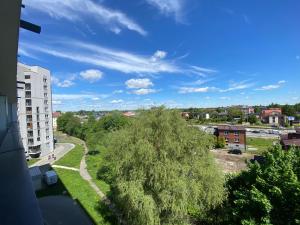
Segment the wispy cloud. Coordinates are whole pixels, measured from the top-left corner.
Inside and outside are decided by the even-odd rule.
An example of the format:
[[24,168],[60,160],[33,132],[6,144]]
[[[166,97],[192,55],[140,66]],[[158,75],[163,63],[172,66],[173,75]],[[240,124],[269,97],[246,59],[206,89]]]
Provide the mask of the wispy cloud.
[[118,100],[113,100],[109,103],[116,104],[122,103],[125,102],[121,99],[116,99]]
[[223,96],[219,98],[222,100],[231,100],[231,98],[227,96]]
[[88,99],[92,99],[96,98],[96,95],[84,94],[53,94],[52,96],[53,100],[71,100]]
[[73,82],[73,78],[61,80],[58,78],[54,76],[51,77],[52,84],[53,84],[59,87],[65,88],[73,86],[75,83]]
[[205,93],[211,90],[213,90],[216,88],[212,87],[196,87],[198,88],[194,87],[183,87],[179,88],[178,94],[179,93],[183,94],[192,93]]
[[113,94],[120,94],[124,92],[123,90],[117,90],[113,91]]
[[282,81],[279,81],[275,84],[266,85],[256,89],[255,90],[263,91],[267,91],[280,88],[285,82],[286,84],[286,81],[284,80],[280,80]]
[[[186,65],[178,63],[176,60],[169,60],[165,59],[167,53],[160,50],[149,56],[145,55],[135,54],[121,50],[118,50],[105,47],[72,39],[65,39],[61,40],[56,40],[54,44],[50,42],[44,45],[39,46],[35,44],[26,43],[21,41],[20,46],[24,49],[36,53],[41,53],[57,57],[71,60],[77,62],[84,63],[98,67],[114,70],[125,73],[133,73],[141,75],[165,73],[195,74],[202,76],[206,76],[217,72],[217,70],[195,66]],[[152,60],[154,56],[156,60]]]
[[155,93],[158,91],[154,89],[142,88],[141,89],[133,90],[132,93],[138,95],[145,95],[153,93]]
[[186,0],[146,0],[146,2],[159,10],[162,15],[174,17],[174,19],[178,22],[183,23],[184,21],[184,14],[183,9],[184,11],[184,5]]
[[147,32],[138,24],[123,13],[119,11],[108,8],[101,4],[101,3],[89,0],[26,0],[26,6],[33,9],[47,14],[53,18],[60,20],[60,19],[64,19],[75,23],[82,22],[87,19],[91,18],[99,24],[103,24],[108,26],[110,30],[116,33],[120,33],[123,28],[133,31],[137,32],[142,35],[147,35]]
[[243,81],[239,82],[235,82],[230,84],[229,87],[230,88],[225,89],[221,89],[218,91],[223,92],[227,92],[231,91],[240,90],[246,89],[251,87],[255,84],[254,83],[250,83],[247,81]]

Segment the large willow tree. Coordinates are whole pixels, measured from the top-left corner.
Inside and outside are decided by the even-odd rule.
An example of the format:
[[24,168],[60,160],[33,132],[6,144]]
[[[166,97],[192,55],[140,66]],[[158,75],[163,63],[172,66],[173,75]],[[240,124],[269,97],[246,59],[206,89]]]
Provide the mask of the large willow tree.
[[131,126],[112,133],[109,143],[109,147],[110,153],[107,159],[110,165],[110,171],[113,175],[113,179],[112,183],[114,191],[114,197],[127,220],[128,224],[139,225],[175,224],[182,225],[191,223],[191,214],[203,215],[210,209],[221,202],[224,194],[223,189],[223,178],[216,166],[209,150],[212,146],[213,140],[210,136],[194,128],[187,125],[185,121],[181,118],[179,112],[174,110],[168,110],[161,107],[143,112],[132,122]]

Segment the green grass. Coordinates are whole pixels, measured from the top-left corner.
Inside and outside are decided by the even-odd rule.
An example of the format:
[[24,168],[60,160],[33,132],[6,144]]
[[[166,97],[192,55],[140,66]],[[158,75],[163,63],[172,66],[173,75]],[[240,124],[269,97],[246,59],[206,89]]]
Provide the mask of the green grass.
[[109,195],[110,191],[110,185],[103,181],[104,180],[99,180],[97,177],[97,173],[100,166],[103,162],[103,158],[106,152],[106,149],[102,146],[100,147],[99,148],[99,152],[97,152],[94,154],[88,154],[86,158],[87,168],[92,178],[95,183],[104,194]]
[[80,168],[80,162],[84,154],[84,147],[80,145],[75,145],[75,147],[69,152],[60,159],[54,163],[56,165],[67,166],[69,167]]
[[271,146],[272,147],[274,142],[279,141],[276,139],[272,139],[258,138],[254,138],[250,137],[252,138],[247,138],[247,143],[248,147],[258,148],[257,149],[257,150],[252,152],[261,153],[268,150]]
[[70,136],[59,131],[55,131],[54,133],[54,137],[57,139],[58,143],[68,143],[81,144],[84,142],[78,138],[71,136]]
[[74,199],[78,199],[84,208],[97,224],[102,225],[107,225],[116,224],[115,219],[110,212],[106,206],[102,204],[99,197],[86,181],[81,178],[80,174],[76,171],[67,170],[56,168],[55,169],[59,177],[59,180],[57,184],[49,187],[36,193],[38,197],[41,197],[51,195],[62,195],[63,193],[70,196]]
[[31,158],[28,162],[27,160],[27,165],[30,166],[34,164],[35,163],[41,159],[38,158]]

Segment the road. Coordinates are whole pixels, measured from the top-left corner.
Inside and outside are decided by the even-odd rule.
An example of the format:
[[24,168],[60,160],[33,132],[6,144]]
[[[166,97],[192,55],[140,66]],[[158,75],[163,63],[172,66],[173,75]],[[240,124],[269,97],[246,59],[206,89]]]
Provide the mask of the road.
[[[56,144],[56,147],[52,153],[42,156],[40,160],[30,166],[30,167],[37,166],[41,166],[47,164],[53,164],[53,163],[61,158],[67,153],[75,147],[75,145],[70,143],[58,143],[60,144]],[[54,154],[55,158],[52,157],[52,154]],[[50,155],[50,160],[49,158]]]
[[[280,134],[285,134],[294,132],[296,131],[292,129],[288,129],[280,130],[274,129],[256,128],[247,128],[246,126],[246,133],[247,137],[261,138],[272,139],[278,139],[280,138]],[[217,126],[199,125],[192,125],[195,127],[208,133],[209,133],[213,134],[214,130]],[[274,133],[269,133],[272,132]],[[256,132],[253,132],[254,131]]]

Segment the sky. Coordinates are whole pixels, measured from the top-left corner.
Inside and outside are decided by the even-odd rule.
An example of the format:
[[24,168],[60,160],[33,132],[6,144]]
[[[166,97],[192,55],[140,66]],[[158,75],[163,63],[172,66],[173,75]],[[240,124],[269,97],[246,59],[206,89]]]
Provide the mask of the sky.
[[293,104],[300,101],[300,0],[230,0],[224,1],[214,0],[64,0],[23,0],[24,7],[21,18],[41,26],[41,35],[21,30],[19,44],[19,61],[29,65],[37,65],[51,70],[53,106],[54,110],[70,111],[85,110],[130,110],[161,105],[172,108],[197,107],[212,107],[234,105],[264,105],[274,102],[284,104]]

